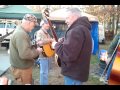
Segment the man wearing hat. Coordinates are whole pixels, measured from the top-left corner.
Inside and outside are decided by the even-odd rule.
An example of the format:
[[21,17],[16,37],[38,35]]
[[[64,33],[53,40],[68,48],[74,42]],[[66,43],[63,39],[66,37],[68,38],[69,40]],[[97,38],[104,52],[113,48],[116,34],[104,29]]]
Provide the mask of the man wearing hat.
[[32,84],[32,67],[34,63],[35,58],[38,57],[39,54],[41,54],[42,50],[41,48],[37,48],[37,49],[33,47],[32,46],[29,34],[28,33],[29,31],[30,33],[37,24],[37,19],[34,15],[28,14],[27,14],[23,17],[21,25],[17,26],[17,27],[12,36],[10,42],[10,57],[11,71],[17,83],[18,84],[23,85],[28,84]]
[[[38,60],[40,64],[40,85],[48,85],[48,74],[50,66],[49,67],[51,59],[53,59],[52,55],[51,57],[48,57],[43,54],[40,54],[39,56],[39,60]],[[42,20],[40,24],[41,28],[40,30],[36,32],[36,40],[38,43],[39,44],[39,43],[43,45],[39,45],[41,46],[42,46],[51,42],[54,41],[50,36],[47,31],[48,31],[50,27],[48,21],[46,20]]]

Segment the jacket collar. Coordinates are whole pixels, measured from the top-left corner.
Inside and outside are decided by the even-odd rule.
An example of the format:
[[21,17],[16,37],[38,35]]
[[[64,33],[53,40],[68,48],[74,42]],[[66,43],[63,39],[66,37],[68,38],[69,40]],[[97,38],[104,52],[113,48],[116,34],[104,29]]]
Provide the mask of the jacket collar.
[[74,27],[75,26],[83,25],[84,26],[88,28],[89,29],[91,29],[91,26],[89,21],[87,17],[83,16],[85,17],[80,17],[75,21],[73,23],[70,27],[68,27],[67,31],[68,30]]

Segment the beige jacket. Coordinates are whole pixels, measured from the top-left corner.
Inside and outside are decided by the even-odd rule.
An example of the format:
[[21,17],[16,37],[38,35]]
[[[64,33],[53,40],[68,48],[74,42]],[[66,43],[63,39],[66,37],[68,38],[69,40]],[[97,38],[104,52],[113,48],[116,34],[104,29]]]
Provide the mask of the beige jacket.
[[[50,38],[51,40],[51,38],[47,31],[46,31],[42,29],[40,29],[40,30],[36,32],[36,41],[39,42],[37,41],[42,41],[43,43],[43,45],[51,42]],[[42,54],[38,57],[43,58],[44,58],[44,56]]]

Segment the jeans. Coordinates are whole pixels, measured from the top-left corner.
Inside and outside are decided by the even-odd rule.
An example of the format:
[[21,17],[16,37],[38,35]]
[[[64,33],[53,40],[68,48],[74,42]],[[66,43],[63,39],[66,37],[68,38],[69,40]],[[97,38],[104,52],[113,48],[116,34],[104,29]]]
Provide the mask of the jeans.
[[39,58],[40,70],[40,85],[48,85],[48,75],[50,67],[50,59],[48,58]]
[[71,78],[67,76],[64,76],[64,85],[82,85],[82,82]]

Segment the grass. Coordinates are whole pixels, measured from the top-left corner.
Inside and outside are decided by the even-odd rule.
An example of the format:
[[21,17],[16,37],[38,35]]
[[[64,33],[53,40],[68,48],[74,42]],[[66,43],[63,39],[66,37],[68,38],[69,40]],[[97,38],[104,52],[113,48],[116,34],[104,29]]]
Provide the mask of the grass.
[[[99,61],[97,53],[96,55],[92,55],[91,57],[90,68],[90,73],[88,81],[83,84],[86,85],[104,85],[102,81],[101,83],[99,80],[100,77],[93,77],[95,76],[91,73],[95,73],[95,71],[99,66]],[[54,60],[52,66],[53,64],[53,66],[51,70],[50,69],[49,81],[49,85],[64,85],[64,81],[63,77],[60,73],[60,69],[54,62]],[[35,66],[33,68],[33,78],[35,81],[35,85],[39,85],[40,73],[39,67]],[[106,42],[105,44],[101,44],[99,45],[99,49],[104,49],[108,50],[108,46],[110,45],[110,41]],[[9,77],[11,80],[12,78],[10,73],[8,70],[5,75]],[[4,53],[2,52],[6,53],[7,52],[1,49],[0,52],[0,53]]]
[[[104,83],[99,81],[99,78],[101,77],[93,77],[95,76],[91,74],[91,72],[95,73],[95,70],[99,67],[99,63],[98,54],[94,55],[91,56],[91,61],[90,68],[91,70],[89,78],[86,84],[89,85],[104,85]],[[110,41],[106,41],[106,43],[104,44],[99,44],[99,50],[102,49],[108,50],[108,46],[110,45]]]
[[[95,73],[95,70],[99,67],[99,63],[98,54],[94,55],[91,56],[90,69],[90,73],[88,81],[83,84],[86,85],[104,85],[102,81],[101,83],[99,80],[100,77],[93,77],[95,76],[91,73]],[[60,68],[54,64],[53,63],[53,68],[50,72],[49,79],[49,85],[64,85],[63,77],[60,73]],[[40,75],[39,68],[38,67],[34,67],[33,73],[33,77],[35,81],[36,79],[36,85],[39,85],[39,73]],[[99,44],[99,49],[106,49],[107,50],[110,43],[110,42],[111,41],[107,42],[104,44]]]

